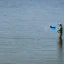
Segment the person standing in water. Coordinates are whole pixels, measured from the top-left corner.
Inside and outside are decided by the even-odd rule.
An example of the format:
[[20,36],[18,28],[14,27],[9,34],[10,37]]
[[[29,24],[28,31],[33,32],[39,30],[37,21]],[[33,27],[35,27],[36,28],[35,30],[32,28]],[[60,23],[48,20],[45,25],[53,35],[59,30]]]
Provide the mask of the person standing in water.
[[58,30],[57,30],[59,38],[62,38],[62,33],[63,29],[62,28],[62,24],[58,24],[59,26]]
[[59,26],[57,31],[58,33],[58,62],[59,60],[61,64],[62,64],[63,58],[63,52],[62,48],[63,50],[63,46],[62,33],[63,29],[62,28],[62,24],[58,24],[58,26]]

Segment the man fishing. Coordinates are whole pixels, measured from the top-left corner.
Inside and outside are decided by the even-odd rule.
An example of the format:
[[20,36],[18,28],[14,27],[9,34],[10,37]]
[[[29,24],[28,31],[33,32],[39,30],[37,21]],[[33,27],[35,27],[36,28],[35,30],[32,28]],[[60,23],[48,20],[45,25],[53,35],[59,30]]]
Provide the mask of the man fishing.
[[63,29],[62,28],[62,24],[58,24],[59,27],[57,31],[58,33],[59,38],[62,38],[62,33]]

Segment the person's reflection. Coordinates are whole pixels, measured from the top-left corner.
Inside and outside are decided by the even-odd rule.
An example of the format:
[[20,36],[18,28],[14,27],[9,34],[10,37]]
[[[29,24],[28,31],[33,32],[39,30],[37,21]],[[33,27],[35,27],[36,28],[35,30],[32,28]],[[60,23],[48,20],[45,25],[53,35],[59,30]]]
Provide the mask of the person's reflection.
[[58,38],[58,59],[59,63],[62,63],[62,37]]
[[58,40],[59,48],[62,48],[62,37],[59,37]]

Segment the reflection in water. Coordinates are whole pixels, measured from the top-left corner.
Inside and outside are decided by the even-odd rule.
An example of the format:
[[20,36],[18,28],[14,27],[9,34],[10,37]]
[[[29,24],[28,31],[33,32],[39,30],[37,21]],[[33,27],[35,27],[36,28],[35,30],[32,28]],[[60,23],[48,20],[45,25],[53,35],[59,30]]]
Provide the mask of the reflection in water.
[[58,40],[59,48],[62,49],[62,38],[61,36]]
[[58,62],[62,64],[62,37],[61,37],[59,38],[58,39]]

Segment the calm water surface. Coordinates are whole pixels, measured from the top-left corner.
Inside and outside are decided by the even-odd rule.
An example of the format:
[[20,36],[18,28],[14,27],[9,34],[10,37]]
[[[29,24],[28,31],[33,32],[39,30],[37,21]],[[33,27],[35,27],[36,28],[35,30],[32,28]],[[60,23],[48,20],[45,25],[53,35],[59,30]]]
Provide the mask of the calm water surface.
[[[63,24],[64,22],[64,10],[63,5],[64,7],[64,1],[58,0],[0,0],[0,64],[64,64],[64,46],[63,44],[61,48],[61,45],[60,47],[59,42],[61,42],[61,40],[58,40],[58,35],[56,30],[53,30],[48,27],[51,25],[55,25],[56,27],[59,22]],[[62,40],[63,41],[64,39],[64,34]],[[64,44],[64,42],[62,43]]]

